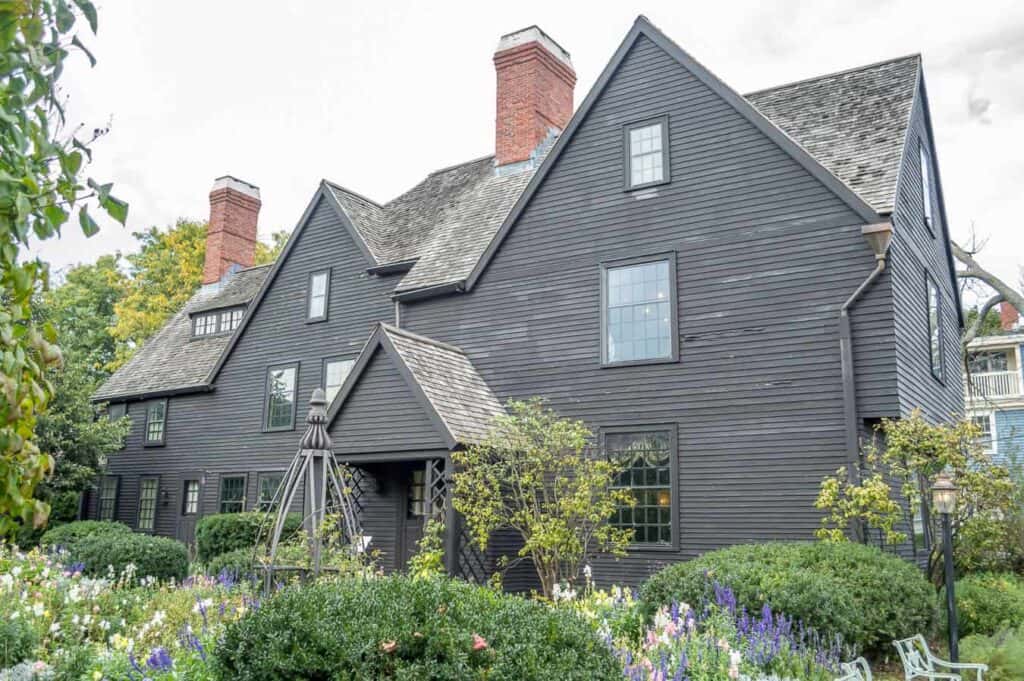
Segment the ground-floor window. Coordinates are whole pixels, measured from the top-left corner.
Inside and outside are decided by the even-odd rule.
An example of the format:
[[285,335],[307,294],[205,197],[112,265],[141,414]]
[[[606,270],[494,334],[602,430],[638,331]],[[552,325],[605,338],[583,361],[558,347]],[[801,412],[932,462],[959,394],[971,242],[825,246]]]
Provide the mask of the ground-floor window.
[[245,476],[222,476],[220,482],[219,513],[230,513],[243,512],[245,509],[245,485],[246,481]]
[[137,525],[139,530],[150,531],[154,530],[156,508],[159,482],[157,477],[141,478],[140,485],[138,519]]
[[605,452],[610,456],[626,465],[616,484],[617,488],[628,490],[635,501],[634,507],[624,506],[618,509],[612,520],[613,525],[625,529],[632,529],[634,533],[633,543],[638,546],[670,546],[674,540],[674,491],[675,449],[672,429],[645,429],[633,431],[621,430],[603,432]]
[[110,521],[115,520],[117,498],[118,494],[119,480],[118,476],[107,476],[102,479],[99,501],[99,520]]
[[283,473],[277,472],[259,473],[258,479],[257,510],[268,512],[274,510],[274,497],[283,480]]
[[184,482],[182,511],[183,515],[194,515],[198,513],[200,490],[200,480],[191,479]]
[[421,466],[412,471],[408,492],[407,509],[407,514],[409,518],[423,518],[426,514],[426,509],[425,500],[426,496],[425,477],[425,468]]

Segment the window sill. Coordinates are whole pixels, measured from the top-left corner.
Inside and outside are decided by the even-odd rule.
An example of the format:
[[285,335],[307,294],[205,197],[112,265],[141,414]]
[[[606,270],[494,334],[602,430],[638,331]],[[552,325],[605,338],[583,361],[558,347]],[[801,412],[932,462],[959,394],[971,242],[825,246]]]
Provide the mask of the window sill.
[[324,322],[328,321],[328,316],[322,316],[324,317],[308,318],[305,321],[306,324],[311,324]]
[[164,441],[157,442],[144,442],[143,445],[144,448],[155,448],[164,447],[167,443]]
[[666,358],[658,358],[638,360],[628,360],[612,362],[603,362],[600,367],[604,369],[611,368],[637,366],[664,364],[678,363],[678,357],[668,357]]
[[265,427],[260,431],[266,433],[283,432],[294,431],[295,427],[294,423],[289,426],[275,427],[273,428],[269,427]]
[[671,183],[671,178],[666,178],[661,180],[634,185],[628,185],[624,187],[623,192],[628,193],[638,191],[669,184]]
[[653,544],[649,545],[641,544],[632,544],[625,549],[630,554],[655,553],[665,553],[676,552],[679,550],[677,546],[671,544],[667,545]]

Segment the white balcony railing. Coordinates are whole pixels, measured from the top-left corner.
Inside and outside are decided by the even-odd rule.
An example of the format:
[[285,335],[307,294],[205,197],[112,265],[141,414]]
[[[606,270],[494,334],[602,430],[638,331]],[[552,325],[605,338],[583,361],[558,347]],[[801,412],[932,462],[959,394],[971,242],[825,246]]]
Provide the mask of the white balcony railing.
[[1015,371],[976,373],[970,375],[970,385],[966,386],[968,395],[991,398],[1002,397],[1013,397],[1022,395],[1021,374]]

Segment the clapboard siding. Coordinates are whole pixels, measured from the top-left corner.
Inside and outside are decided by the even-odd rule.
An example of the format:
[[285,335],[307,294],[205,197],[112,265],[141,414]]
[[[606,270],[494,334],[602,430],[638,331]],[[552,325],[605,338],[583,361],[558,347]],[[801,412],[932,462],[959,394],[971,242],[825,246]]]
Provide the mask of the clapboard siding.
[[[621,561],[602,560],[594,567],[598,580],[635,583],[663,564],[728,544],[773,539],[810,539],[820,519],[813,506],[820,480],[844,463],[841,371],[837,331],[839,306],[871,271],[874,260],[859,231],[863,220],[783,151],[654,44],[643,37],[635,45],[534,196],[471,293],[404,306],[403,322],[410,330],[460,346],[501,400],[542,395],[563,415],[583,419],[592,427],[671,423],[678,432],[679,552],[637,551]],[[600,262],[666,252],[676,253],[680,359],[678,363],[609,368],[600,367]],[[896,414],[895,355],[889,280],[887,274],[854,311],[863,409],[878,414]],[[622,125],[662,114],[669,115],[672,183],[635,193],[623,192]],[[524,589],[530,570],[521,565],[508,585]]]
[[[931,231],[925,226],[922,196],[918,144],[924,144],[932,163],[932,184],[936,186],[935,151],[924,116],[926,99],[922,85],[911,113],[911,122],[901,169],[894,214],[895,231],[892,248],[892,275],[894,283],[895,325],[897,340],[897,372],[901,414],[918,408],[931,420],[945,420],[964,411],[960,333],[956,309],[957,299],[948,263],[947,226],[943,224],[938,195],[934,196],[933,227]],[[941,291],[941,319],[944,378],[940,381],[931,375],[926,273],[931,275]]]

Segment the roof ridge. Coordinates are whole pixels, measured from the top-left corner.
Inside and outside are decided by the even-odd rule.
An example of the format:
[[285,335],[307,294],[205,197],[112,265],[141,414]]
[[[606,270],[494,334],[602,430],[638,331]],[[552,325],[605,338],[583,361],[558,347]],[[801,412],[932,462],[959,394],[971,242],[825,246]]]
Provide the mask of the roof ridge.
[[742,96],[747,97],[810,82],[866,70],[888,64],[913,58],[920,60],[922,56],[920,52],[917,52],[878,61],[867,64],[852,67],[792,81],[744,93]]
[[456,353],[465,356],[465,353],[458,347],[439,341],[430,338],[383,322],[379,322],[382,329],[387,333],[402,336],[409,339],[427,344],[433,345],[444,350]]
[[384,211],[385,206],[370,198],[360,193],[350,189],[323,177],[322,182],[328,185],[332,188],[363,200]]
[[274,261],[264,263],[260,264],[256,264],[246,267],[239,269],[236,273],[252,271],[253,270],[270,267],[274,264]]
[[488,154],[464,162],[452,164],[427,173],[426,178],[440,173],[449,171],[453,169],[479,162],[488,159],[494,158],[495,154]]

